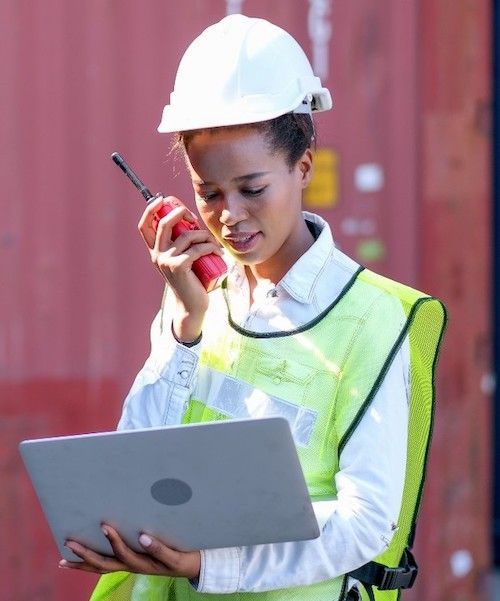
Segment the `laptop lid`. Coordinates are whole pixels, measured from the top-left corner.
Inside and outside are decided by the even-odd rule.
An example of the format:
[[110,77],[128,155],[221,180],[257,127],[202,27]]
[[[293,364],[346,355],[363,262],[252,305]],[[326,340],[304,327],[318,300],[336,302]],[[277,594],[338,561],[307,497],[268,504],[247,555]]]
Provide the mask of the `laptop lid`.
[[117,529],[129,546],[137,551],[144,551],[137,542],[141,531],[151,534],[173,547],[182,551],[311,539],[319,536],[319,530],[288,422],[281,416],[162,427],[142,430],[109,432],[23,441],[19,448],[61,555],[72,562],[77,557],[63,545],[69,537],[105,555],[112,555],[111,546],[100,530],[100,524],[105,522]]

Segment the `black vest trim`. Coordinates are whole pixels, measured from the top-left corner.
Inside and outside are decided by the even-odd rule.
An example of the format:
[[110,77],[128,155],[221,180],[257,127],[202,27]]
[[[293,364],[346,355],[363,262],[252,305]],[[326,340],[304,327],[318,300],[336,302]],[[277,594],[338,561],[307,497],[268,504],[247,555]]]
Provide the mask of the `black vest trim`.
[[227,278],[224,279],[221,286],[228,313],[228,322],[231,328],[243,336],[262,339],[269,338],[276,338],[290,336],[301,333],[310,329],[319,323],[340,301],[346,294],[354,284],[360,273],[365,269],[361,265],[345,286],[339,295],[330,305],[311,321],[299,327],[292,330],[271,332],[258,332],[246,329],[240,326],[232,319],[230,311],[229,302],[227,295]]

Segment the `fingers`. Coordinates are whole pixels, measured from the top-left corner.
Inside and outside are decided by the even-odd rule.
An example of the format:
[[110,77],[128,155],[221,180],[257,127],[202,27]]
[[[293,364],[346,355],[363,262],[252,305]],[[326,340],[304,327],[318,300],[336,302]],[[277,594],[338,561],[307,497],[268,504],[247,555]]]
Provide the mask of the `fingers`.
[[169,242],[168,246],[159,235],[154,249],[150,251],[152,263],[159,268],[164,277],[175,287],[173,277],[176,281],[178,275],[182,276],[189,275],[195,261],[202,257],[213,253],[222,256],[223,252],[219,245],[216,243],[211,233],[205,230],[196,230],[181,235],[173,242]]
[[169,233],[169,240],[171,237],[171,233],[173,226],[183,219],[194,224],[197,221],[195,215],[175,197],[170,196],[165,198],[160,196],[149,202],[138,224],[138,228],[141,235],[149,248],[153,249],[156,238],[156,234],[159,221],[167,217],[165,221],[164,227],[166,226]]
[[126,570],[126,565],[117,558],[107,557],[93,551],[75,541],[67,541],[65,546],[69,548],[74,553],[84,561],[82,562],[72,562],[62,559],[58,566],[65,568],[70,568],[99,573],[104,573],[116,571]]
[[192,263],[203,256],[211,254],[217,254],[222,256],[222,252],[217,245],[210,241],[197,243],[190,245],[174,243],[168,251],[163,253],[155,250],[151,252],[151,256],[153,263],[170,268],[174,271],[176,267],[184,266],[187,269],[191,269]]
[[144,553],[138,553],[131,549],[111,526],[104,525],[102,529],[109,541],[115,557],[107,557],[93,551],[75,541],[67,541],[66,546],[82,559],[82,562],[72,562],[64,559],[59,562],[59,567],[101,574],[119,571],[123,571],[154,575],[180,576],[190,578],[199,577],[201,558],[199,551],[183,552],[172,549],[153,537],[143,533],[139,538],[139,542],[144,549]]
[[116,531],[110,526],[104,525],[102,529],[109,541],[113,550],[116,560],[126,567],[126,570],[137,573],[162,573],[161,566],[159,566],[147,555],[138,553],[134,551],[127,545]]
[[116,531],[109,526],[104,526],[102,529],[108,539],[113,550],[114,557],[110,557],[104,556],[74,541],[67,541],[66,546],[70,549],[84,561],[82,562],[71,562],[66,560],[62,560],[58,563],[61,568],[69,568],[98,573],[102,574],[117,571],[124,571],[147,574],[159,574],[167,572],[166,568],[157,563],[153,558],[145,554],[138,553],[134,551],[127,545]]
[[163,197],[159,197],[148,202],[148,204],[139,221],[138,226],[139,231],[146,244],[149,248],[153,248],[156,235],[156,225],[157,221],[155,217],[156,212],[163,203]]
[[101,570],[93,565],[86,562],[71,562],[64,559],[59,562],[58,566],[59,568],[74,569],[82,571],[87,572],[102,574],[108,573],[108,571]]
[[171,250],[173,254],[181,254],[192,245],[204,242],[209,242],[213,243],[214,247],[218,252],[222,253],[222,250],[211,233],[207,230],[191,230],[183,233],[174,240],[171,239],[171,228],[162,219],[159,224],[153,249],[159,253]]
[[153,537],[142,533],[138,540],[146,553],[137,553],[128,547],[118,533],[110,526],[104,524],[103,529],[112,547],[116,558],[121,564],[126,566],[126,571],[147,574],[193,577],[187,574],[195,574],[196,568],[196,562],[191,557],[188,561],[186,556],[191,555],[173,550]]

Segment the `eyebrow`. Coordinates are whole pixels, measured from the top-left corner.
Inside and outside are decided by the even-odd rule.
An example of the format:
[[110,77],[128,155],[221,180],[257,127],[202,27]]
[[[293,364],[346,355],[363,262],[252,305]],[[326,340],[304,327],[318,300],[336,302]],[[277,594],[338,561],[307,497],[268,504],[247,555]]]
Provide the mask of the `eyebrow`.
[[[247,182],[256,179],[265,175],[269,174],[271,172],[257,172],[245,175],[236,177],[231,180],[238,183]],[[216,185],[212,182],[200,180],[193,180],[193,184],[200,186]]]

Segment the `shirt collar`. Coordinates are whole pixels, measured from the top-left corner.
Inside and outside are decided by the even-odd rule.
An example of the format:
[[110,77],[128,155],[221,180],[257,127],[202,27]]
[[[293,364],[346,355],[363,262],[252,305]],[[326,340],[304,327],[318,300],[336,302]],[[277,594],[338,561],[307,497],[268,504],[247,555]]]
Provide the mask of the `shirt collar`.
[[321,231],[318,237],[313,244],[295,263],[278,284],[279,287],[283,287],[293,298],[302,303],[311,303],[313,298],[318,281],[323,270],[335,247],[330,227],[327,222],[318,215],[307,212],[303,212],[304,218],[309,221],[318,226]]

